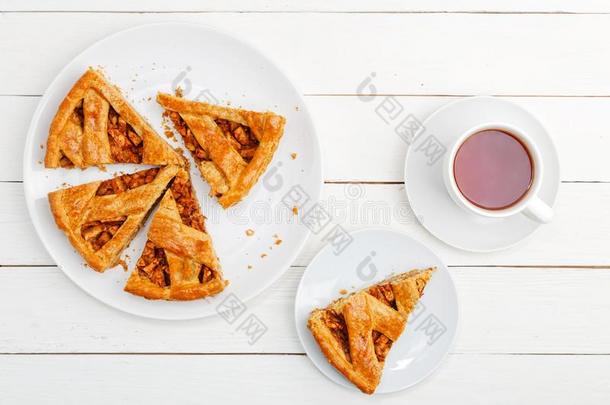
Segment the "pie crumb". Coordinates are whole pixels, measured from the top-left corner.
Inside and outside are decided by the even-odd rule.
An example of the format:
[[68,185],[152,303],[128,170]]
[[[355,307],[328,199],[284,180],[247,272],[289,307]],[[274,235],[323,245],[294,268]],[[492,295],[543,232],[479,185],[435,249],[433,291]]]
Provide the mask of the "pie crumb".
[[181,87],[178,87],[175,89],[175,93],[176,97],[183,97],[183,89]]
[[276,239],[274,243],[276,244],[274,245],[280,245],[283,241],[280,239]]
[[349,292],[345,289],[341,289],[340,291],[339,289],[339,294],[344,295],[348,293]]
[[254,235],[255,234],[254,230],[250,229],[247,229],[245,232],[246,235],[250,237]]
[[168,138],[175,141],[175,137],[173,132],[168,128],[164,128],[164,133],[166,136]]
[[294,206],[293,205],[292,211],[294,215],[298,215],[299,211],[298,212],[298,207]]
[[44,149],[44,144],[40,144],[40,148],[41,150]]
[[267,254],[265,253],[263,253],[259,256],[262,258],[263,258],[267,257]]
[[298,154],[294,152],[290,154],[290,155],[292,159],[292,160],[296,160],[296,159],[298,155]]
[[250,270],[254,267],[251,265],[249,265],[247,266],[248,270]]
[[299,111],[300,110],[298,105],[296,106],[295,107],[295,111]]
[[128,266],[126,262],[124,260],[120,259],[118,262],[118,263],[122,268],[123,266],[124,271],[127,272],[128,270]]

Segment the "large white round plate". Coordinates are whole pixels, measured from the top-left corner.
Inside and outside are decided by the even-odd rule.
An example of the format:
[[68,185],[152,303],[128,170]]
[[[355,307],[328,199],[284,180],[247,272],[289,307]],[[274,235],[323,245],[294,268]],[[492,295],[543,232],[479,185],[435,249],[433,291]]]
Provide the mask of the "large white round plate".
[[550,206],[554,206],[560,182],[559,159],[553,141],[540,122],[528,112],[519,106],[499,98],[482,96],[465,98],[447,104],[429,116],[423,123],[424,131],[408,149],[405,166],[405,187],[410,205],[422,225],[435,236],[447,244],[467,251],[484,252],[503,249],[514,245],[533,233],[541,224],[520,214],[505,218],[485,218],[468,212],[457,205],[450,197],[445,187],[442,173],[443,161],[442,150],[450,145],[451,141],[471,128],[486,122],[502,122],[512,124],[527,133],[540,150],[545,170],[539,197]]
[[[265,56],[240,40],[216,30],[193,24],[166,23],[141,26],[114,34],[92,45],[68,64],[49,86],[35,113],[29,130],[24,156],[24,177],[26,201],[34,226],[50,255],[69,278],[91,295],[109,305],[132,314],[161,319],[191,319],[215,314],[219,305],[231,294],[243,302],[263,291],[289,267],[308,238],[308,228],[299,224],[289,208],[282,203],[282,198],[294,186],[299,186],[315,202],[319,197],[322,181],[319,145],[309,113],[300,94],[284,74]],[[284,136],[267,171],[245,200],[227,212],[208,196],[209,188],[191,164],[193,183],[207,219],[206,226],[211,235],[225,275],[231,285],[215,298],[188,302],[151,301],[123,292],[123,286],[129,274],[118,267],[99,274],[84,266],[83,261],[56,226],[50,213],[46,194],[66,184],[75,185],[94,180],[110,178],[114,172],[142,170],[142,166],[109,165],[106,172],[93,168],[85,170],[47,170],[42,165],[49,125],[59,104],[74,83],[89,66],[100,66],[112,82],[120,87],[136,109],[162,134],[161,117],[162,110],[155,101],[157,91],[173,92],[176,86],[182,87],[185,97],[211,101],[256,110],[271,110],[285,116],[287,120]],[[131,272],[141,252],[146,239],[147,225],[125,251]],[[247,228],[256,231],[252,237],[245,236]],[[173,145],[182,147],[181,141],[174,141]]]
[[458,319],[458,304],[455,286],[445,265],[430,249],[405,234],[389,230],[368,229],[352,232],[353,242],[337,256],[329,244],[321,250],[306,269],[297,291],[295,306],[295,316],[297,332],[307,354],[319,370],[334,382],[355,390],[357,389],[328,363],[306,326],[309,315],[313,309],[324,307],[347,291],[351,292],[375,283],[395,274],[418,268],[437,267],[436,271],[426,287],[424,295],[410,317],[404,332],[392,347],[386,359],[382,379],[375,393],[390,393],[411,387],[424,379],[436,369],[450,349],[456,334]]

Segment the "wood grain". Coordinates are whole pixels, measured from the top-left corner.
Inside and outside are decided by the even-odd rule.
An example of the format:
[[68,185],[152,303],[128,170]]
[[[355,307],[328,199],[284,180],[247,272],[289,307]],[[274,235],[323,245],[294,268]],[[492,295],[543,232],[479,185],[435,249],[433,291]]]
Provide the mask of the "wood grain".
[[[610,257],[608,253],[608,236],[610,232],[610,184],[565,183],[560,186],[555,221],[542,227],[530,237],[514,248],[493,253],[473,254],[452,248],[439,241],[420,226],[409,206],[403,185],[399,184],[326,184],[323,189],[322,203],[333,217],[333,223],[339,224],[349,231],[371,226],[392,228],[408,233],[433,249],[450,265],[507,265],[610,266]],[[22,185],[17,183],[0,183],[0,222],[6,235],[11,235],[0,246],[0,265],[54,265],[35,234],[26,210]],[[323,245],[322,237],[326,234],[322,232],[318,235],[312,235],[293,265],[306,266]],[[256,219],[262,214],[252,212],[248,226],[256,230]],[[346,197],[356,192],[359,198]],[[273,215],[273,207],[269,207],[269,215]],[[206,208],[204,199],[204,213]]]
[[42,0],[30,0],[26,6],[20,0],[1,0],[0,10],[11,11],[51,11],[117,11],[176,12],[245,11],[270,12],[278,11],[295,12],[453,12],[500,12],[597,13],[610,11],[608,3],[602,0],[582,0],[577,2],[566,0],[547,0],[543,2],[498,0],[493,2],[482,0],[466,0],[458,2],[449,0],[412,0],[407,2],[399,0],[380,0],[374,1],[360,0],[338,1],[312,0],[305,2],[293,0],[215,0],[202,2],[195,0],[177,0],[170,3],[159,0],[134,0],[127,2],[119,0],[110,0],[103,2],[84,2],[76,0],[63,0],[50,2]]
[[[170,323],[138,318],[115,311],[83,293],[56,268],[38,239],[26,211],[22,183],[21,158],[29,120],[43,92],[60,69],[85,47],[117,30],[157,21],[190,21],[222,27],[260,47],[287,71],[307,96],[325,153],[324,204],[350,203],[351,211],[336,211],[334,218],[349,230],[375,225],[403,230],[433,248],[450,266],[459,293],[461,323],[455,347],[435,375],[406,392],[375,397],[377,403],[513,404],[518,403],[588,404],[607,403],[610,396],[610,256],[607,249],[610,232],[610,169],[606,156],[610,147],[610,93],[608,45],[610,30],[610,3],[601,0],[495,1],[474,0],[352,1],[239,0],[111,1],[32,1],[0,0],[0,107],[3,133],[0,142],[0,222],[1,226],[0,261],[0,383],[1,403],[200,403],[202,398],[209,402],[289,403],[363,403],[371,400],[328,381],[303,354],[293,323],[294,293],[304,268],[323,243],[313,236],[292,267],[273,287],[247,305],[270,329],[254,346],[220,318]],[[435,109],[458,96],[479,94],[503,95],[534,113],[554,136],[563,166],[556,220],[513,249],[491,254],[471,254],[450,248],[433,238],[417,223],[405,197],[402,173],[406,146],[374,112],[377,101],[394,94],[407,111],[422,119]],[[378,97],[365,104],[357,95],[371,90],[357,87],[372,72],[376,73],[374,84]],[[346,193],[356,191],[358,198],[347,201]]]
[[[250,345],[247,336],[219,317],[183,322],[155,321],[131,316],[110,308],[88,296],[66,278],[60,270],[54,267],[44,268],[0,268],[0,285],[7,286],[0,295],[0,307],[7,308],[0,322],[0,353],[297,353],[304,353],[294,328],[293,305],[296,289],[304,268],[292,268],[264,294],[247,304],[248,312],[256,315],[269,329],[255,344]],[[610,354],[610,326],[607,321],[610,317],[610,269],[469,268],[450,268],[459,295],[461,324],[453,353],[550,354]]]
[[[107,356],[73,356],[69,355],[35,356],[0,356],[3,366],[0,370],[0,389],[7,403],[26,403],[35,398],[37,403],[177,403],[200,404],[203,398],[212,403],[242,403],[246,397],[248,404],[291,403],[333,403],[368,404],[373,399],[358,392],[344,388],[324,378],[305,356],[170,356],[166,355],[144,356],[115,355]],[[426,381],[407,391],[389,395],[376,395],[373,402],[381,404],[403,404],[407,402],[420,404],[485,404],[546,403],[558,405],[580,403],[605,403],[607,399],[607,388],[610,383],[610,363],[607,356],[518,356],[450,355],[439,370]],[[23,386],[24,381],[28,381],[26,390]]]
[[[610,33],[610,15],[485,14],[283,13],[258,14],[245,13],[162,14],[117,13],[5,13],[0,16],[0,48],[4,52],[0,61],[0,95],[40,95],[63,66],[91,43],[117,31],[141,24],[163,21],[189,21],[225,28],[263,50],[283,67],[306,94],[352,94],[358,91],[358,85],[372,72],[377,72],[376,87],[380,94],[429,95],[470,95],[474,94],[515,95],[610,96],[610,82],[606,79],[610,66],[606,40]],[[32,63],[32,55],[45,63]],[[56,29],[63,26],[71,28],[67,30]]]
[[[324,173],[327,181],[387,182],[403,182],[404,159],[408,147],[394,131],[395,125],[386,123],[375,111],[385,98],[381,95],[366,103],[354,96],[309,96],[305,98],[311,111],[324,152]],[[610,181],[610,165],[603,164],[610,149],[610,120],[606,119],[610,106],[610,98],[512,97],[507,99],[522,106],[536,116],[547,129],[554,140],[561,159],[561,175],[563,181]],[[30,120],[40,97],[5,96],[0,98],[0,111],[5,111],[2,124],[5,132],[0,147],[3,156],[21,156]],[[412,114],[422,121],[434,110],[451,101],[457,97],[408,97],[402,96],[395,99],[404,107],[404,116]],[[22,163],[20,159],[1,159],[0,164],[0,181],[22,181]]]

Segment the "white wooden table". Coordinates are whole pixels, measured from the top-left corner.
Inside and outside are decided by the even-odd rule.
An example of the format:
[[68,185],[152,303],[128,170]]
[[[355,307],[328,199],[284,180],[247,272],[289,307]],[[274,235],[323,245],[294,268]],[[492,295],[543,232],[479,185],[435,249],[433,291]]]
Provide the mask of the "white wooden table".
[[[355,193],[358,216],[338,216],[346,230],[375,224],[404,230],[435,249],[449,265],[456,281],[461,305],[461,324],[455,346],[439,371],[425,382],[400,394],[374,397],[375,403],[412,403],[423,404],[606,403],[610,402],[610,67],[610,3],[602,0],[493,1],[471,0],[353,1],[233,0],[111,1],[34,1],[0,0],[0,225],[0,403],[144,403],[346,403],[363,403],[371,399],[343,388],[324,378],[304,355],[293,325],[293,303],[296,286],[306,265],[322,244],[314,236],[290,269],[272,288],[247,306],[268,326],[268,332],[254,344],[220,318],[185,322],[157,322],[122,314],[87,296],[58,270],[36,237],[24,205],[21,159],[25,134],[36,104],[53,77],[71,58],[94,41],[120,29],[155,21],[193,21],[223,27],[259,46],[288,71],[305,94],[313,112],[325,154],[325,200],[345,201],[347,192]],[[406,201],[402,173],[406,146],[374,111],[377,100],[394,94],[407,111],[421,118],[458,96],[488,94],[509,98],[534,113],[551,132],[560,153],[562,173],[556,220],[516,248],[492,254],[471,254],[453,249],[436,240],[418,224]],[[368,104],[358,98],[358,85],[373,71],[378,97]],[[366,206],[386,204],[395,212],[389,219],[366,212]]]

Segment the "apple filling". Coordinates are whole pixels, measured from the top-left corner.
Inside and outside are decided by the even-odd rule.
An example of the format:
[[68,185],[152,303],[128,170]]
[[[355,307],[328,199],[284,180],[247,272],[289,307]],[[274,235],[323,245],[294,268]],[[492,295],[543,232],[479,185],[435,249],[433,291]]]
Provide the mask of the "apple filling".
[[164,249],[157,247],[150,241],[147,241],[141,256],[136,265],[136,268],[140,275],[146,277],[155,284],[161,287],[165,287],[171,284],[169,272],[169,267]]
[[347,327],[343,315],[338,313],[333,310],[326,310],[324,313],[324,322],[331,332],[333,336],[337,341],[341,347],[348,361],[351,361],[349,346],[348,336],[347,331]]
[[204,224],[205,218],[201,213],[198,202],[195,198],[191,184],[188,178],[180,177],[176,177],[173,182],[170,188],[173,196],[175,200],[183,223],[202,232],[205,232],[205,226]]
[[110,106],[108,114],[108,121],[107,128],[108,136],[112,158],[117,162],[126,163],[142,163],[143,143],[142,139],[128,123]]
[[208,152],[200,145],[186,123],[182,118],[179,113],[165,110],[164,116],[169,117],[178,133],[182,136],[185,146],[193,156],[196,162],[205,161],[209,161],[210,159]]
[[[350,356],[347,328],[343,315],[338,313],[331,309],[324,311],[324,322],[341,347],[349,362]],[[390,283],[385,283],[370,287],[366,292],[382,302],[396,310],[396,303],[393,291]],[[393,342],[388,337],[373,329],[372,337],[375,353],[378,361],[383,362],[390,350]]]
[[[201,213],[199,205],[195,197],[190,181],[186,178],[178,176],[174,180],[170,188],[180,215],[182,222],[186,225],[205,233],[205,218]],[[146,277],[152,282],[160,287],[169,287],[171,284],[170,271],[169,266],[164,249],[157,246],[148,239],[141,257],[135,265],[140,275]],[[198,275],[199,282],[203,284],[211,281],[216,278],[215,272],[205,265],[201,265]]]
[[109,180],[103,181],[98,188],[96,195],[101,196],[116,194],[150,183],[155,179],[159,171],[158,167],[152,169],[144,170],[136,173],[123,175]]
[[87,241],[88,241],[92,248],[96,251],[100,250],[103,246],[111,240],[126,220],[126,217],[120,217],[114,219],[88,222],[81,226],[81,236]]
[[[254,137],[250,128],[246,126],[224,119],[215,119],[214,121],[232,146],[246,162],[250,162],[259,144],[258,140]],[[182,136],[186,147],[191,153],[197,162],[210,160],[209,154],[199,143],[190,129],[179,113],[171,111],[165,111],[164,115],[170,119],[178,133]]]
[[258,140],[253,135],[249,127],[224,119],[216,119],[215,122],[229,141],[232,147],[239,152],[239,153],[246,162],[250,162],[259,144]]

